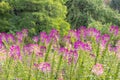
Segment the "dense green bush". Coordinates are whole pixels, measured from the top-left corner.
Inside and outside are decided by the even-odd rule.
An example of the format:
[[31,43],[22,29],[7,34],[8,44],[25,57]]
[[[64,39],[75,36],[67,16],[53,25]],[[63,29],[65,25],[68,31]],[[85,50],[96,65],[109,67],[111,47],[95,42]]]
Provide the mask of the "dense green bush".
[[90,25],[88,24],[92,22],[91,19],[91,18],[95,20],[96,21],[98,21],[102,23],[100,24],[112,23],[114,26],[114,24],[116,25],[120,25],[120,14],[117,13],[119,12],[114,11],[108,6],[105,5],[103,0],[68,0],[66,4],[67,8],[68,8],[68,12],[67,17],[68,23],[69,21],[72,26],[72,28],[78,28],[80,26],[84,26],[82,25],[86,26]]
[[88,24],[89,29],[90,27],[95,28],[98,30],[100,30],[102,34],[109,33],[109,29],[112,23],[109,23],[103,24],[99,21],[91,20],[92,22]]
[[2,1],[0,1],[0,32],[3,31],[8,31],[8,27],[10,24],[8,20],[9,19],[11,15],[10,16],[9,12],[11,9],[10,5],[9,4],[9,3]]
[[12,23],[9,29],[10,29],[11,33],[13,31],[17,31],[22,29],[23,28],[29,28],[30,32],[35,34],[39,32],[44,31],[48,32],[53,28],[54,28],[60,31],[62,35],[66,33],[70,28],[69,22],[68,24],[65,20],[67,12],[67,9],[65,5],[64,6],[64,1],[60,0],[3,0],[8,2],[12,8],[12,18],[8,21]]
[[114,9],[118,10],[120,13],[120,0],[111,0],[111,2],[110,6]]

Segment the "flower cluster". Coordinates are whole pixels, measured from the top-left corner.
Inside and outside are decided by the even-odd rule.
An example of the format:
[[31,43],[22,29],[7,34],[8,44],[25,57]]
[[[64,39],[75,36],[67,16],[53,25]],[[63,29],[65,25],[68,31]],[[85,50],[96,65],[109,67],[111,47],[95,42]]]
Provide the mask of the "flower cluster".
[[[6,33],[0,33],[0,64],[3,63],[2,67],[7,66],[3,70],[7,75],[7,76],[6,80],[11,74],[15,74],[14,71],[18,71],[20,73],[15,75],[16,76],[17,76],[23,72],[24,75],[29,76],[26,78],[30,78],[35,75],[35,78],[32,78],[34,80],[36,77],[36,80],[42,79],[53,78],[49,80],[55,79],[62,80],[63,80],[67,78],[70,80],[74,79],[78,80],[87,75],[91,75],[95,76],[96,80],[101,76],[105,76],[104,75],[103,73],[107,74],[109,73],[105,71],[108,71],[114,74],[118,75],[116,70],[118,70],[119,66],[119,65],[117,67],[113,65],[111,60],[115,61],[114,62],[114,63],[119,64],[120,57],[120,47],[119,28],[116,26],[111,26],[108,33],[103,34],[102,32],[94,28],[87,28],[83,26],[76,30],[70,30],[67,35],[61,36],[59,35],[59,31],[52,29],[49,34],[45,32],[40,32],[40,34],[36,35],[31,38],[31,37],[27,35],[29,34],[27,29],[23,29],[22,31],[16,32],[16,34],[15,35]],[[9,70],[4,70],[11,65],[13,67],[9,69],[11,69],[16,68],[9,75]],[[13,65],[15,61],[18,65]],[[30,80],[25,78],[24,80]],[[108,70],[108,68],[112,68],[111,67],[113,68]],[[21,69],[21,68],[25,68],[26,69]],[[43,77],[47,77],[48,78],[43,78]],[[110,64],[111,66],[107,65]],[[116,68],[115,69],[115,70],[112,69]],[[90,79],[89,76],[88,79]],[[104,54],[99,54],[102,53]],[[17,67],[19,66],[20,68]]]

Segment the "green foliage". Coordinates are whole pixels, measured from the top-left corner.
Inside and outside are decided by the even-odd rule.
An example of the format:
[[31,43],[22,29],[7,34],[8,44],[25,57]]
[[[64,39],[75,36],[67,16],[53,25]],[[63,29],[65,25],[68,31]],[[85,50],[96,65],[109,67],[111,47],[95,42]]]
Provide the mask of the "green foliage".
[[11,5],[13,9],[12,11],[12,15],[13,15],[11,19],[10,18],[10,23],[11,21],[13,26],[10,27],[10,31],[12,32],[13,31],[17,31],[22,29],[23,28],[29,28],[30,32],[33,34],[37,34],[39,32],[44,31],[48,32],[53,28],[57,29],[57,30],[61,31],[61,34],[65,34],[70,28],[69,22],[68,24],[64,19],[66,18],[67,10],[65,5],[64,7],[64,1],[62,0],[21,0],[23,1],[19,0],[4,0],[6,1]]
[[111,2],[110,6],[114,9],[118,10],[120,13],[120,0],[111,0]]
[[69,0],[68,2],[67,0],[66,6],[67,4],[68,12],[67,17],[68,23],[69,21],[73,29],[74,28],[78,28],[80,26],[84,26],[82,25],[86,26],[90,25],[88,24],[92,22],[91,19],[91,18],[95,20],[96,21],[98,21],[102,23],[102,24],[111,23],[114,25],[114,24],[116,25],[120,25],[120,14],[118,12],[114,11],[109,7],[105,5],[103,0]]
[[0,32],[3,31],[7,31],[8,29],[8,27],[10,23],[9,24],[8,20],[10,17],[9,10],[10,12],[11,8],[9,4],[9,3],[2,1],[0,3]]
[[92,27],[98,29],[96,30],[100,30],[102,34],[109,33],[109,29],[112,23],[110,23],[102,24],[102,23],[98,21],[92,20],[92,22],[88,24],[88,27]]

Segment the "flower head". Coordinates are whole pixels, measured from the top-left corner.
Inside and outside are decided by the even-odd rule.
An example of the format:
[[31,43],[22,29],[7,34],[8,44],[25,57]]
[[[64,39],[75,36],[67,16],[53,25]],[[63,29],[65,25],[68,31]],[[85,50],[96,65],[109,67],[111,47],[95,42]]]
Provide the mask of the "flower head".
[[59,40],[59,32],[57,30],[53,29],[52,29],[49,35],[50,40],[53,40],[55,42]]
[[7,41],[10,43],[14,43],[15,42],[15,38],[13,34],[7,34]]
[[48,72],[52,71],[51,70],[51,66],[50,63],[46,62],[43,62],[39,64],[34,64],[35,67],[37,67],[37,69],[45,73]]
[[80,50],[81,48],[81,50],[90,51],[92,50],[92,48],[90,44],[79,41],[77,41],[74,43],[74,47],[76,50]]
[[94,65],[92,69],[92,71],[95,75],[99,76],[103,74],[104,71],[103,66],[104,65],[98,63]]
[[100,47],[102,50],[105,49],[106,45],[110,39],[110,36],[107,34],[105,34],[101,36],[100,45]]
[[7,33],[0,33],[0,40],[3,42],[7,42]]
[[110,29],[110,33],[113,33],[111,34],[117,35],[119,31],[119,27],[117,26],[111,26]]
[[37,43],[39,41],[39,37],[37,36],[35,36],[31,39],[33,39],[33,41]]
[[22,33],[24,37],[27,37],[28,35],[28,29],[22,29]]
[[95,37],[95,38],[101,35],[100,31],[94,28],[88,28],[87,31],[87,36],[90,37]]
[[20,47],[16,45],[12,45],[10,48],[9,54],[11,55],[9,56],[15,60],[17,59],[21,60]]
[[17,32],[16,35],[18,41],[21,42],[23,40],[23,36],[22,32]]
[[47,40],[49,42],[48,38],[49,40],[49,37],[46,32],[41,32],[40,35],[40,41],[43,43],[47,43]]

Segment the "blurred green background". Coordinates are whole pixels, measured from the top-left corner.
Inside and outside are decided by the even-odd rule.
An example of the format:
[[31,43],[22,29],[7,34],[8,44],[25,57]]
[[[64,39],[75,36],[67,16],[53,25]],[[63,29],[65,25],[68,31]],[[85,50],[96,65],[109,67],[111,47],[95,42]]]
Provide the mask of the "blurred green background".
[[65,35],[70,29],[77,29],[81,26],[94,27],[100,30],[104,33],[108,28],[111,25],[116,25],[120,26],[120,0],[0,0],[0,32],[16,33],[14,32],[19,31],[24,28],[30,29],[29,30],[31,35],[37,35],[39,32],[44,31],[48,32],[52,29],[54,28],[58,30],[58,32],[59,30],[61,35]]

